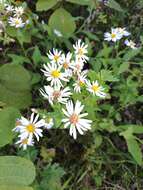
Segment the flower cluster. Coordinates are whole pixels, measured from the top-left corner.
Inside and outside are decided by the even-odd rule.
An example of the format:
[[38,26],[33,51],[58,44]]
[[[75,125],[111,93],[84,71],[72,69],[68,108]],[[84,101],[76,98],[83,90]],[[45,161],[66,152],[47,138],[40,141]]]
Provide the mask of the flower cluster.
[[14,6],[10,4],[6,3],[4,3],[4,7],[5,13],[8,17],[8,22],[10,26],[17,28],[23,28],[25,25],[29,23],[29,20],[24,16],[24,12],[25,10],[23,6]]
[[[127,37],[131,35],[131,33],[130,33],[125,29],[127,28],[123,28],[117,27],[119,28],[111,28],[111,32],[106,32],[104,35],[104,40],[109,41],[116,42],[125,37]],[[131,40],[126,39],[124,42],[125,45],[133,49],[137,49],[136,44]]]
[[90,81],[87,77],[88,71],[84,69],[84,64],[90,59],[87,55],[88,52],[87,47],[88,47],[85,43],[80,40],[78,40],[75,45],[73,45],[74,53],[69,52],[65,54],[61,51],[54,49],[47,54],[49,61],[47,64],[44,64],[43,69],[41,69],[45,76],[48,84],[41,89],[40,88],[40,92],[43,97],[48,100],[51,105],[58,103],[65,105],[66,109],[61,109],[67,118],[63,119],[64,128],[70,127],[70,134],[75,140],[77,137],[77,130],[82,136],[84,133],[84,131],[91,129],[91,125],[92,121],[87,119],[82,118],[88,115],[87,113],[81,113],[84,107],[78,99],[75,104],[71,99],[73,92],[77,93],[81,93],[83,89],[85,89],[94,96],[97,96],[101,98],[106,98],[106,93],[104,92],[104,88],[100,85],[98,81]]
[[[71,97],[73,93],[81,93],[83,89],[85,89],[94,96],[102,98],[106,98],[106,93],[104,92],[104,88],[100,85],[98,81],[90,81],[87,77],[88,71],[84,69],[84,65],[89,59],[87,55],[88,52],[87,49],[88,46],[79,39],[74,46],[73,44],[74,53],[68,52],[67,54],[61,53],[63,52],[56,49],[54,49],[47,54],[49,61],[46,65],[45,63],[41,70],[44,74],[47,80],[48,85],[47,85],[40,89],[41,94],[52,106],[56,103],[59,103],[64,106],[62,109],[62,111],[66,118],[61,118],[61,122],[64,124],[64,128],[69,128],[69,133],[75,140],[77,137],[77,132],[82,135],[87,131],[91,129],[91,125],[92,121],[88,119],[84,118],[89,114],[87,113],[83,113],[84,105],[78,100],[74,103]],[[39,138],[43,136],[43,128],[50,129],[54,124],[54,120],[50,117],[47,121],[45,117],[39,120],[39,114],[33,109],[30,119],[27,119],[22,116],[21,118],[16,121],[16,127],[12,130],[18,133],[19,140],[15,143],[24,149],[28,146],[33,146],[35,137],[39,142]],[[38,115],[34,116],[35,112]]]
[[24,150],[27,149],[27,146],[33,146],[34,144],[34,138],[35,136],[38,142],[39,140],[39,138],[43,136],[42,133],[44,128],[47,129],[49,129],[54,125],[52,117],[51,119],[50,117],[48,121],[44,120],[46,119],[40,119],[39,121],[39,114],[36,115],[36,117],[34,111],[31,115],[30,119],[27,119],[22,116],[19,120],[18,118],[16,122],[16,127],[12,130],[15,132],[19,133],[18,138],[19,136],[19,140],[16,143],[17,145],[18,143],[21,148],[22,146]]

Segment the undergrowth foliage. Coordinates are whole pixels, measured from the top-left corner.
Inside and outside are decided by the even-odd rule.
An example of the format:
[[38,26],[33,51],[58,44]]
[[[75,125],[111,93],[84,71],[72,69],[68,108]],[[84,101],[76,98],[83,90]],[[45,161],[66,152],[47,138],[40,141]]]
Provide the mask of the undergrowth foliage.
[[143,110],[142,106],[143,98],[142,92],[143,82],[142,50],[143,38],[142,30],[143,24],[142,16],[143,0],[128,0],[128,2],[112,0],[38,0],[34,1],[28,0],[0,0],[0,146],[1,150],[0,157],[0,190],[60,190],[133,189],[143,189],[142,175],[143,160],[142,155],[142,142],[143,127],[142,122]]

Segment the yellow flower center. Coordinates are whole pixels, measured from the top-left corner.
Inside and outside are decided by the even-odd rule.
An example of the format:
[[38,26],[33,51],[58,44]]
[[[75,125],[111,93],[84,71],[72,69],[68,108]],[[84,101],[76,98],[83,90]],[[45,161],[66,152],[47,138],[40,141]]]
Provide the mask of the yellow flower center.
[[93,85],[92,88],[93,91],[96,92],[99,90],[99,86],[97,85]]
[[69,119],[70,123],[74,124],[74,125],[78,122],[78,118],[79,119],[77,114],[73,113],[70,117]]
[[83,55],[83,49],[81,48],[79,48],[78,53],[79,55]]
[[67,62],[66,61],[63,65],[64,68],[67,69],[68,69],[69,66]]
[[83,81],[79,81],[79,86],[83,87],[84,85],[85,87],[85,83]]
[[22,144],[28,144],[28,139],[23,139],[22,142]]
[[18,25],[20,23],[19,20],[15,20],[15,24]]
[[55,78],[59,78],[61,73],[57,70],[53,70],[55,71],[52,71],[51,75]]
[[26,126],[27,131],[30,133],[34,133],[35,131],[35,126],[32,124],[30,124]]
[[113,32],[111,35],[112,38],[115,38],[116,36],[115,32],[114,34]]
[[60,57],[59,55],[54,55],[54,60],[57,62]]

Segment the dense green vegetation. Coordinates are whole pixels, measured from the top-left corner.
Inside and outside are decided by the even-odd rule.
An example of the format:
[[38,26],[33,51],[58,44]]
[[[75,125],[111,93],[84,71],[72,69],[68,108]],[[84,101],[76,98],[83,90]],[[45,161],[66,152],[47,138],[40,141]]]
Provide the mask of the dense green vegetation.
[[[103,190],[143,190],[142,172],[143,166],[142,146],[143,142],[143,103],[143,53],[142,49],[143,39],[143,0],[37,0],[17,1],[0,0],[0,190]],[[67,88],[68,95],[61,96],[63,88]],[[67,69],[67,61],[65,56],[69,56],[69,64]],[[73,111],[72,104],[78,108]],[[79,112],[89,113],[81,116]],[[87,120],[81,120],[84,115]],[[59,78],[60,82],[55,80]]]

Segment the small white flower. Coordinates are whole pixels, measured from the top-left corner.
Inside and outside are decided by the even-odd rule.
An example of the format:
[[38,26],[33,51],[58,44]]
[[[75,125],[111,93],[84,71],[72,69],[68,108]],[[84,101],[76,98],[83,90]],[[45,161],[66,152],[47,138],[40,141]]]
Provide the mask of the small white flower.
[[88,113],[83,113],[81,114],[82,111],[84,107],[85,106],[80,104],[82,103],[78,101],[76,101],[75,106],[75,108],[72,101],[69,101],[66,105],[66,110],[64,109],[62,109],[67,118],[63,119],[62,120],[63,123],[65,123],[64,126],[64,128],[70,127],[70,136],[73,136],[74,139],[78,138],[77,137],[77,132],[78,130],[79,134],[83,135],[85,131],[89,130],[91,129],[91,125],[92,121],[87,119],[84,119],[82,118],[88,115]]
[[70,78],[70,76],[71,78],[73,73],[72,72],[73,66],[71,61],[72,55],[69,51],[66,55],[64,54],[62,54],[61,59],[61,63],[60,63],[62,66],[65,72],[65,75]]
[[84,63],[82,59],[76,57],[76,58],[73,62],[72,60],[71,66],[73,70],[74,75],[75,74],[79,74],[82,70],[84,66]]
[[19,147],[22,147],[24,151],[25,150],[26,150],[28,146],[33,146],[34,144],[34,143],[33,139],[23,138],[24,139],[20,138],[20,140],[19,140],[14,144],[19,144]]
[[54,29],[54,31],[53,31],[55,35],[59,36],[57,37],[62,37],[63,36],[62,33],[58,30]]
[[30,24],[30,20],[28,18],[25,22],[25,24],[28,24],[26,25]]
[[112,41],[115,42],[121,39],[122,37],[122,36],[119,32],[117,28],[112,28],[111,31],[111,33],[107,32],[104,34],[104,40],[108,41]]
[[54,49],[54,47],[52,53],[50,50],[49,53],[47,55],[53,64],[54,63],[58,63],[58,65],[61,61],[61,53],[63,52],[56,50],[58,49]]
[[125,36],[125,37],[130,35],[130,33],[125,29],[127,28],[123,28],[119,27],[118,29],[117,27],[118,32],[120,33],[122,37]]
[[50,129],[54,126],[54,122],[53,118],[44,118],[45,122],[45,124],[44,128],[46,129]]
[[93,81],[92,83],[89,81],[87,81],[87,90],[93,94],[94,95],[98,96],[102,98],[105,98],[106,94],[106,93],[102,92],[104,91],[104,88],[103,87],[99,85],[98,81]]
[[34,135],[36,137],[39,142],[39,137],[42,137],[42,129],[39,129],[45,125],[45,121],[42,119],[38,121],[39,115],[37,114],[34,119],[34,113],[32,113],[30,119],[31,120],[25,119],[27,118],[21,117],[19,120],[19,125],[17,125],[15,129],[12,130],[20,132],[19,138],[20,137],[21,139],[25,139],[27,138],[31,141]]
[[7,4],[5,4],[5,11],[6,9],[7,13],[10,13],[14,11],[14,6]]
[[69,51],[66,55],[64,54],[61,55],[61,64],[65,70],[72,68],[71,63],[71,61],[72,55]]
[[21,6],[19,7],[15,7],[14,14],[15,17],[21,17],[19,16],[23,15],[24,11],[24,8]]
[[126,46],[127,46],[133,49],[137,49],[136,44],[131,40],[125,40],[125,42],[124,42]]
[[71,94],[70,89],[71,88],[67,87],[63,89],[60,88],[62,87],[57,87],[55,86],[54,88],[50,86],[44,86],[44,91],[42,88],[40,91],[43,96],[47,99],[48,99],[49,102],[52,106],[54,102],[58,102],[64,104],[65,104],[70,97],[72,93]]
[[8,21],[8,24],[9,22],[10,26],[14,26],[16,28],[20,28],[24,27],[25,23],[23,23],[22,19],[17,17],[10,17]]
[[73,84],[74,88],[74,91],[78,93],[82,92],[81,91],[81,88],[85,86],[86,84],[87,78],[86,80],[87,74],[87,70],[84,71],[78,75],[78,77],[77,81]]
[[45,65],[44,66],[45,70],[42,69],[42,70],[44,74],[47,78],[47,81],[51,82],[51,86],[56,86],[58,87],[63,86],[61,82],[62,81],[63,81],[67,82],[68,80],[66,76],[66,74],[61,72],[62,66],[58,66],[57,64],[53,63]]
[[90,59],[85,55],[88,53],[87,49],[88,45],[86,44],[85,46],[85,43],[80,40],[82,39],[80,39],[75,43],[77,44],[73,45],[73,47],[75,51],[76,56],[79,58],[84,60],[85,61]]

